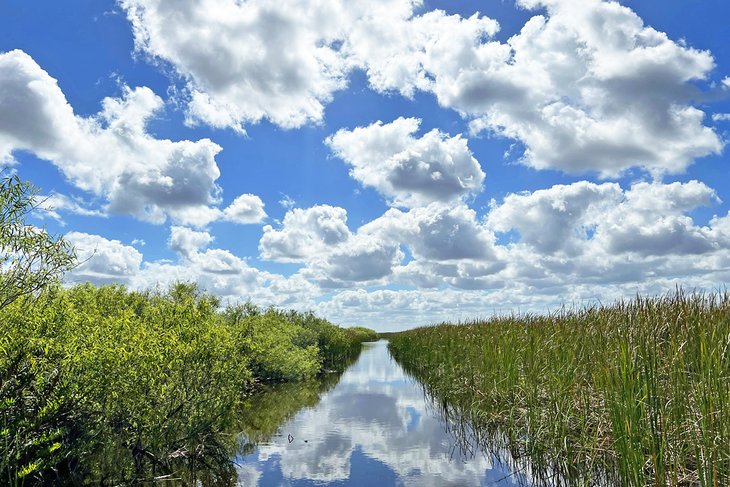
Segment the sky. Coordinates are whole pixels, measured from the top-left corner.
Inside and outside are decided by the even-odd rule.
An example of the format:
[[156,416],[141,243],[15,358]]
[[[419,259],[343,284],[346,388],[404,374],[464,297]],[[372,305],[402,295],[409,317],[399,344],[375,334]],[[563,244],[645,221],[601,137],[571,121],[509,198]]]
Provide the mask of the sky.
[[0,166],[39,186],[45,202],[32,221],[74,244],[80,264],[63,278],[68,283],[122,284],[132,289],[164,288],[174,281],[194,281],[229,304],[240,302],[313,311],[343,326],[362,325],[382,331],[510,313],[537,313],[683,289],[716,290],[730,283],[730,179],[725,147],[730,125],[730,2],[723,0],[624,0],[620,3],[600,0],[327,0],[75,0],[68,2],[6,0],[0,3]]

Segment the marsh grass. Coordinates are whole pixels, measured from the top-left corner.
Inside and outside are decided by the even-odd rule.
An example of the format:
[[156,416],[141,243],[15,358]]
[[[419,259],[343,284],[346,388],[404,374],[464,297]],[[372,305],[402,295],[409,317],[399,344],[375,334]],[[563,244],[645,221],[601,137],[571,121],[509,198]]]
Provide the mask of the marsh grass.
[[730,293],[690,294],[680,291],[658,298],[639,297],[611,305],[560,311],[547,316],[515,316],[457,325],[447,324],[421,328],[391,336],[389,350],[406,371],[423,383],[426,391],[446,408],[455,408],[462,419],[473,425],[483,439],[499,438],[515,458],[528,458],[533,469],[545,471],[544,483],[579,485],[699,485],[703,487],[730,486]]

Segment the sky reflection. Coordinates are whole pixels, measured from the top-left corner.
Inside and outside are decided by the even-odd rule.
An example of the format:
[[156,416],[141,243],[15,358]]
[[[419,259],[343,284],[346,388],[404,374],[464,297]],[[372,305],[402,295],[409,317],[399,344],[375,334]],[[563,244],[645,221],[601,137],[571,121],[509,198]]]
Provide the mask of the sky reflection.
[[385,341],[366,345],[358,361],[344,373],[337,386],[325,393],[315,407],[303,409],[281,427],[278,434],[268,442],[259,445],[251,454],[239,459],[239,485],[268,487],[282,485],[301,486],[316,485],[391,486],[465,486],[488,485],[511,485],[516,481],[503,466],[494,464],[491,457],[477,450],[473,454],[462,454],[439,416],[428,403],[419,385],[406,377],[401,367],[390,358]]

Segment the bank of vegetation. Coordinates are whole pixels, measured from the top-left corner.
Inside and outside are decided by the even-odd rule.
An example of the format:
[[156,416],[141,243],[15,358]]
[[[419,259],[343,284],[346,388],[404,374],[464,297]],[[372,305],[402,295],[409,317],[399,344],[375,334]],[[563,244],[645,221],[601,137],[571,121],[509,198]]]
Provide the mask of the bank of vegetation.
[[100,484],[105,485],[135,484],[156,479],[187,478],[194,483],[198,471],[209,484],[235,482],[230,461],[236,443],[235,418],[257,401],[251,401],[261,384],[310,380],[323,372],[341,369],[360,352],[361,342],[378,337],[371,329],[342,329],[312,314],[261,308],[248,304],[223,307],[217,298],[188,283],[179,283],[164,291],[132,291],[117,285],[98,287],[88,284],[67,288],[60,286],[57,276],[74,265],[73,250],[62,240],[26,223],[26,218],[38,206],[32,186],[8,176],[0,184],[0,424],[0,485]]
[[505,451],[538,483],[554,485],[699,485],[704,487],[730,485],[730,294],[725,292],[706,294],[679,292],[662,297],[644,298],[541,316],[517,316],[457,325],[447,324],[421,328],[390,336],[390,352],[406,371],[422,382],[428,395],[462,425],[456,428],[480,440],[482,448]]

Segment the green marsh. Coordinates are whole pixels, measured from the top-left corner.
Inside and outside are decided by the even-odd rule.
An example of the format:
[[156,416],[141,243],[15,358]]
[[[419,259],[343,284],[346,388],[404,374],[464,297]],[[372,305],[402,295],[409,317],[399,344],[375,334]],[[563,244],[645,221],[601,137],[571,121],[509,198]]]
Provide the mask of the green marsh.
[[418,329],[390,336],[390,352],[404,369],[423,384],[427,393],[464,428],[473,428],[483,444],[496,443],[509,450],[514,461],[529,460],[534,476],[546,484],[562,483],[572,485],[730,485],[730,293],[687,294],[680,291],[660,298],[637,298],[612,305],[558,312],[549,316],[517,316],[456,325],[445,324]]

